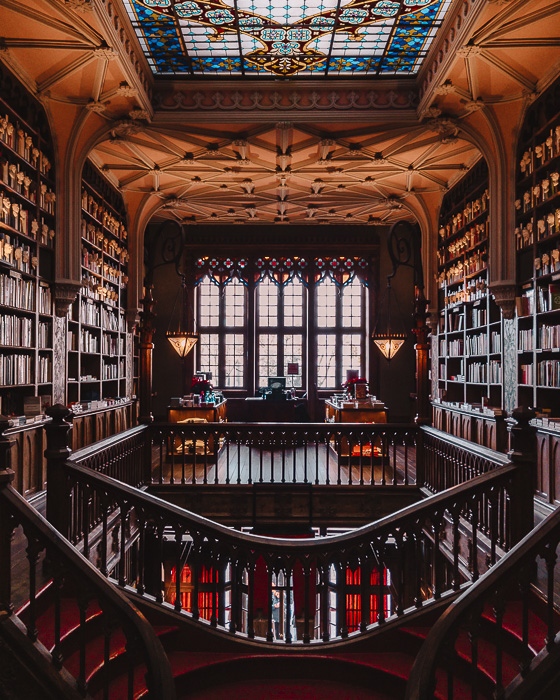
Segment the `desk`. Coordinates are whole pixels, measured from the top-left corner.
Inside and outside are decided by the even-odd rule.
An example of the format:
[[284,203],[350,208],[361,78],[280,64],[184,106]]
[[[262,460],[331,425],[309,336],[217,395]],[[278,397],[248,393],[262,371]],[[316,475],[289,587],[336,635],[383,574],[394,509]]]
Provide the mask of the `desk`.
[[305,403],[305,399],[286,399],[282,400],[264,399],[260,397],[250,397],[245,399],[245,413],[247,422],[297,422],[296,407]]
[[364,400],[359,401],[357,406],[351,400],[351,407],[329,399],[325,401],[325,418],[326,422],[356,423],[387,423],[387,411],[385,406],[380,402],[373,405]]
[[207,422],[224,422],[227,420],[226,415],[226,407],[227,401],[225,398],[221,403],[215,404],[203,404],[198,406],[174,408],[168,407],[168,422],[175,423],[187,421],[190,419],[200,419],[192,422],[199,422],[201,418]]
[[[381,402],[374,403],[364,400],[359,401],[357,406],[353,401],[351,406],[331,399],[325,401],[325,421],[331,423],[387,423],[387,409]],[[341,462],[353,464],[359,463],[363,460],[377,461],[383,457],[383,448],[381,438],[377,438],[373,444],[351,444],[348,438],[343,436],[337,446],[333,438],[330,444],[330,449]]]
[[[220,404],[203,404],[199,406],[174,408],[168,407],[168,423],[200,423],[213,422],[218,423],[226,421],[226,402],[225,398]],[[171,440],[168,448],[171,455],[182,455],[186,461],[196,460],[196,455],[202,455],[206,461],[211,462],[215,461],[221,445],[215,450],[214,435],[210,435],[207,441],[190,439],[183,436],[178,436]]]

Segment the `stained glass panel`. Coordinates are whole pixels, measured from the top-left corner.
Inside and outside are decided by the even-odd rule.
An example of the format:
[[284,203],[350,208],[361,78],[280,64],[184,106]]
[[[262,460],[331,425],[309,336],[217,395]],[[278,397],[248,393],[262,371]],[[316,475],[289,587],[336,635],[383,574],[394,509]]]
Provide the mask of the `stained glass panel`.
[[417,72],[453,0],[255,0],[123,0],[134,28],[155,75],[256,75],[280,77],[336,75],[345,76],[385,75],[410,76]]

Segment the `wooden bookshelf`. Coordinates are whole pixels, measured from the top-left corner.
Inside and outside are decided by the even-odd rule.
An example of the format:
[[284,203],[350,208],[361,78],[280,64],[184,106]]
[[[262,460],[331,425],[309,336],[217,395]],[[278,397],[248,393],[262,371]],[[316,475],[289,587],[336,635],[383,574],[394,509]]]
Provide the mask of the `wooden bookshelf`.
[[434,399],[442,400],[463,409],[491,406],[501,410],[502,404],[502,321],[501,312],[488,291],[487,263],[488,253],[488,173],[486,163],[482,158],[471,170],[444,198],[440,219],[438,246],[439,321],[438,330],[438,392]]
[[516,186],[516,217],[515,240],[517,255],[517,275],[518,403],[534,407],[538,413],[547,416],[560,416],[560,107],[560,80],[531,106],[527,113],[519,141]]
[[91,163],[85,162],[82,183],[81,231],[82,251],[82,289],[71,309],[68,320],[68,403],[83,403],[86,407],[93,402],[108,399],[118,399],[126,397],[126,384],[127,372],[133,372],[133,367],[127,367],[126,347],[127,333],[125,314],[128,258],[126,219],[121,196]]
[[0,66],[0,312],[2,319],[0,327],[0,413],[10,416],[21,415],[38,407],[37,412],[52,402],[53,345],[53,307],[51,286],[53,281],[56,219],[56,200],[51,137],[47,127],[48,121],[42,106],[31,97],[4,66]]

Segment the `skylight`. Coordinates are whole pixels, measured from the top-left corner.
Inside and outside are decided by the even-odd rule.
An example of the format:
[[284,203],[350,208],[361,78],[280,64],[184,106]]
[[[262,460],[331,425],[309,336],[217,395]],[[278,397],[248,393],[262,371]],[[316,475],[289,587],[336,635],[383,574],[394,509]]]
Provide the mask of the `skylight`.
[[452,0],[129,0],[123,0],[134,28],[154,74],[158,76],[203,76],[318,77],[412,76],[417,73]]

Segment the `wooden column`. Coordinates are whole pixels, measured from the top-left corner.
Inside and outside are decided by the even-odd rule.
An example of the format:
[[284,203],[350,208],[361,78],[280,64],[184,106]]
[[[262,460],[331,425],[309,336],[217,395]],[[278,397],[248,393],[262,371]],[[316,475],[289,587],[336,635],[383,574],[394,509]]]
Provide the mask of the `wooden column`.
[[429,379],[430,361],[430,329],[427,322],[430,315],[427,310],[429,302],[424,295],[423,286],[415,286],[414,326],[412,330],[416,340],[415,348],[416,356],[416,423],[424,425],[431,424],[432,415],[430,401],[431,388]]
[[154,309],[155,303],[153,296],[153,284],[146,284],[144,296],[140,303],[143,309],[140,313],[140,321],[139,330],[140,338],[139,361],[139,423],[148,423],[153,421],[152,408],[152,376],[154,321],[155,317]]

